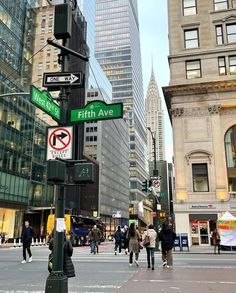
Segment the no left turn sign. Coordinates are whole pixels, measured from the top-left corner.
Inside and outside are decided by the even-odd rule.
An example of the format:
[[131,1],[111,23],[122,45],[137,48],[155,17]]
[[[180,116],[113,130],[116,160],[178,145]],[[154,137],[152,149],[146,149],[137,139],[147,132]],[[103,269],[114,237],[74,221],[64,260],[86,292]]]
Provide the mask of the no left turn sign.
[[48,129],[47,142],[47,160],[58,158],[68,159],[72,159],[72,146],[73,148],[72,142],[73,132],[73,128],[72,126],[70,127],[49,127]]

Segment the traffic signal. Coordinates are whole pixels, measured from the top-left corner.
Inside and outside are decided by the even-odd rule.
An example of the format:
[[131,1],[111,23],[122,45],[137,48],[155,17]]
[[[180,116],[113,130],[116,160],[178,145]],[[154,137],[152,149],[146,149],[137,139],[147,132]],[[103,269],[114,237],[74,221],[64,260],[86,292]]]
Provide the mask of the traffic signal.
[[150,192],[152,192],[152,180],[149,180],[148,182],[148,186],[147,190]]
[[148,186],[148,181],[146,180],[145,179],[142,183],[142,191],[143,191],[147,192]]

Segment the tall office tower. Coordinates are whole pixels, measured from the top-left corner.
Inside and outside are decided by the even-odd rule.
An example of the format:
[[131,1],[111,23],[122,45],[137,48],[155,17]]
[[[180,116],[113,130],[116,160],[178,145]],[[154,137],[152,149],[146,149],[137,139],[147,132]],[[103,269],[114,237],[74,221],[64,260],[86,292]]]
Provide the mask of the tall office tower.
[[235,212],[236,176],[236,159],[235,155],[236,141],[236,98],[235,94],[236,86],[236,53],[235,49],[236,37],[236,1],[226,0],[185,0],[181,1],[168,0],[169,22],[169,45],[170,51],[169,60],[171,77],[169,86],[163,89],[173,128],[175,176],[175,216],[177,232],[189,232],[189,243],[199,245],[210,245],[210,233],[215,229],[217,220],[221,215],[223,211]]
[[[123,119],[117,119],[113,120],[93,121],[85,123],[84,148],[84,153],[99,162],[99,179],[98,214],[104,223],[106,223],[106,231],[108,235],[113,234],[118,223],[122,225],[128,224],[129,214],[129,176],[129,165],[128,161],[129,151],[129,142],[128,126]],[[86,102],[91,102],[99,100],[109,103],[109,99],[106,99],[105,91],[94,88],[95,89],[88,89],[87,92]],[[83,205],[85,206],[89,204],[89,199],[90,195],[88,192],[84,197]]]
[[153,134],[148,131],[148,161],[154,161],[154,154],[153,156],[154,148],[152,134],[155,139],[156,143],[156,160],[161,161],[165,160],[165,144],[164,121],[164,114],[162,109],[161,98],[159,94],[157,83],[155,79],[154,71],[152,67],[151,75],[148,87],[146,99],[146,125],[150,130]]
[[[0,134],[0,231],[8,234],[9,238],[20,236],[20,232],[22,225],[24,211],[28,210],[33,201],[35,205],[46,205],[42,201],[42,194],[47,194],[47,199],[50,203],[53,198],[53,192],[51,198],[49,190],[46,191],[44,154],[45,152],[45,124],[41,121],[35,118],[35,107],[30,103],[28,95],[31,81],[32,65],[33,45],[35,22],[35,6],[38,1],[23,1],[19,0],[13,1],[0,0],[0,30],[1,34],[0,41]],[[8,92],[9,96],[2,96]],[[37,236],[38,231],[35,230]]]
[[137,0],[96,0],[96,7],[95,56],[106,74],[112,85],[112,97],[114,102],[123,102],[125,114],[129,128],[129,135],[130,153],[129,157],[130,169],[130,200],[137,203],[141,201],[144,195],[141,191],[141,183],[144,178],[147,178],[147,168],[145,114],[142,75],[140,45]]

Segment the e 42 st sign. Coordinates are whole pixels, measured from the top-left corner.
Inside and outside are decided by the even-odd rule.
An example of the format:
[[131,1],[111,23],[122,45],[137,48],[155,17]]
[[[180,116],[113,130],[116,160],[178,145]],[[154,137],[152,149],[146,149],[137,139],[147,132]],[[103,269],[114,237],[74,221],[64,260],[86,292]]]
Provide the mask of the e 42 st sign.
[[37,88],[32,85],[31,88],[31,93],[30,97],[31,99],[30,101],[36,106],[45,112],[49,115],[56,121],[60,121],[61,117],[62,111],[59,105],[54,102],[49,92],[45,91],[41,91]]

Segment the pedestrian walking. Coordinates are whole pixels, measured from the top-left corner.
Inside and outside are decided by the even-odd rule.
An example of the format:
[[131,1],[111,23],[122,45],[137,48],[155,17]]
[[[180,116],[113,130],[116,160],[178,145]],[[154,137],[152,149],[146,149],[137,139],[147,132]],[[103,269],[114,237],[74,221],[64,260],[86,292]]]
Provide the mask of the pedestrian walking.
[[117,255],[117,248],[119,249],[119,253],[121,253],[122,247],[122,243],[124,235],[122,231],[121,232],[121,228],[122,227],[118,226],[116,232],[114,233],[115,245],[114,249],[115,251],[115,255]]
[[100,231],[95,224],[94,227],[92,229],[89,234],[89,238],[91,242],[91,252],[94,254],[98,253],[98,244],[100,240],[101,236],[101,232]]
[[[63,263],[63,271],[67,278],[75,277],[75,271],[73,263],[71,258],[73,254],[73,247],[70,240],[64,235],[64,247],[63,254],[64,252]],[[49,248],[52,252],[50,255],[54,254],[53,253],[53,243],[54,241],[53,237],[50,241],[49,246]],[[52,262],[52,257],[51,260]]]
[[174,241],[176,237],[176,233],[173,231],[172,224],[170,223],[163,223],[162,228],[159,235],[159,240],[161,243],[162,255],[163,267],[169,268],[173,266],[173,260],[172,249],[174,245]]
[[217,229],[215,229],[212,234],[212,243],[214,246],[214,254],[216,254],[216,250],[218,249],[218,254],[220,254],[220,243],[221,241],[219,231],[218,233]]
[[131,223],[129,230],[127,234],[127,239],[129,239],[129,265],[132,266],[133,262],[133,254],[135,254],[135,258],[134,263],[135,261],[136,266],[139,266],[138,260],[139,256],[140,248],[139,249],[140,236],[139,232],[135,229],[134,223]]
[[27,250],[29,257],[28,263],[32,262],[32,255],[30,247],[32,242],[32,237],[33,239],[34,233],[32,227],[30,227],[28,219],[27,221],[26,219],[24,228],[22,229],[22,233],[21,237],[23,246],[23,259],[21,263],[24,264],[27,262],[26,259],[26,250]]
[[123,246],[125,250],[125,254],[128,254],[128,249],[129,241],[127,235],[129,229],[127,225],[126,224],[123,228]]
[[151,264],[152,266],[152,270],[154,270],[155,257],[154,256],[155,248],[156,244],[156,240],[157,234],[155,230],[154,231],[154,227],[151,223],[148,227],[148,229],[144,232],[143,237],[143,241],[147,235],[148,237],[149,235],[150,243],[147,247],[146,245],[147,258],[148,268],[151,268]]

